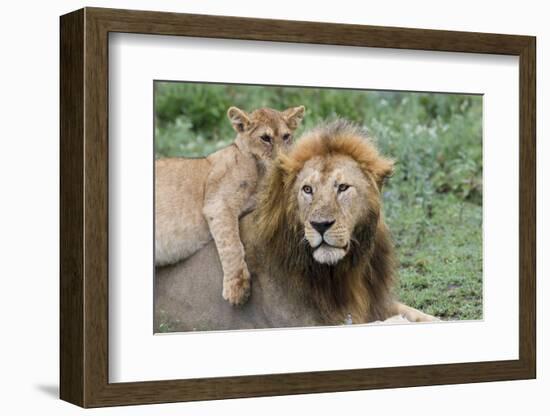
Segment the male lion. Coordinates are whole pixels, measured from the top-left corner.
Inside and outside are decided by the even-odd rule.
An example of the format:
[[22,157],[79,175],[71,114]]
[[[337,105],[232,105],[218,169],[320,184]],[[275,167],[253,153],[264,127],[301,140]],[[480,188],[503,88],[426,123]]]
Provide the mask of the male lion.
[[250,276],[245,260],[244,249],[239,236],[238,221],[240,216],[254,208],[257,182],[265,170],[266,164],[280,151],[284,152],[290,148],[293,133],[303,118],[304,106],[299,106],[281,112],[267,108],[261,108],[249,114],[235,107],[229,108],[227,114],[237,135],[233,144],[214,153],[205,158],[172,158],[155,161],[156,190],[155,195],[155,266],[162,266],[171,264],[187,258],[196,252],[213,238],[216,244],[223,271],[223,287],[222,296],[232,304],[241,304],[247,300],[250,288]]
[[403,315],[410,321],[430,321],[432,317],[395,301],[392,293],[395,271],[394,249],[382,213],[381,188],[393,171],[393,161],[381,156],[364,131],[343,120],[337,120],[305,135],[288,156],[282,154],[260,193],[256,217],[257,228],[256,241],[264,247],[263,259],[277,275],[285,276],[287,285],[297,297],[310,302],[326,323],[342,322],[349,314],[354,322],[360,323],[386,319],[397,314]]
[[[395,271],[394,250],[382,213],[381,188],[393,169],[393,162],[381,155],[362,130],[340,119],[309,132],[297,143],[288,155],[281,155],[264,177],[255,211],[241,220],[241,237],[247,251],[247,262],[256,275],[250,302],[240,311],[228,311],[211,300],[211,288],[220,272],[218,263],[207,247],[185,262],[163,271],[157,276],[156,295],[156,322],[167,321],[171,330],[282,327],[343,323],[350,314],[352,323],[365,323],[400,315],[411,321],[431,321],[435,318],[397,302],[392,293]],[[202,274],[201,286],[191,282],[189,275]]]

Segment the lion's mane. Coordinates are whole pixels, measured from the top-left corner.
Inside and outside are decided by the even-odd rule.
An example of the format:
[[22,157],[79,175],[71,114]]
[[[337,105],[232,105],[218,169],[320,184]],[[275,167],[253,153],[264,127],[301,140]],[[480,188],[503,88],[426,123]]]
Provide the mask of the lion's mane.
[[[384,179],[391,174],[393,162],[381,156],[365,131],[343,120],[338,120],[315,129],[304,136],[289,155],[281,155],[268,174],[258,195],[258,205],[254,215],[257,226],[256,247],[260,249],[262,262],[273,271],[272,275],[284,280],[281,284],[285,285],[289,292],[316,308],[324,322],[335,324],[343,321],[349,312],[352,316],[354,324],[388,318],[393,298],[394,274],[395,266],[393,245],[381,212],[381,197],[380,192]],[[369,207],[361,223],[355,224],[351,247],[345,257],[334,265],[321,264],[314,260],[311,247],[304,240],[303,227],[299,219],[297,198],[292,189],[297,176],[307,161],[314,157],[327,157],[332,154],[343,154],[355,160],[375,191],[369,194]]]

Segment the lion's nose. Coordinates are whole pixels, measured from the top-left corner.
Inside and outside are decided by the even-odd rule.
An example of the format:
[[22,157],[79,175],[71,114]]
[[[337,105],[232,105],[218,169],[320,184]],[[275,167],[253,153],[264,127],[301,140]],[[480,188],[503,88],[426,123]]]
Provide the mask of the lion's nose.
[[333,221],[329,221],[319,222],[310,221],[311,226],[322,235],[335,223],[334,219]]

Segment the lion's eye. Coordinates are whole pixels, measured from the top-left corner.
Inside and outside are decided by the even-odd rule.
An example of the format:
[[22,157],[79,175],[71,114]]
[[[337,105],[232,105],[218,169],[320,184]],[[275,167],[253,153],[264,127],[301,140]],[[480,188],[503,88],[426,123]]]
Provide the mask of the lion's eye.
[[313,190],[312,190],[311,186],[308,185],[304,185],[302,189],[304,193],[308,194],[312,194]]
[[260,137],[264,142],[271,143],[272,138],[270,138],[272,137],[266,134],[265,134]]
[[282,136],[282,137],[284,141],[288,141],[290,138],[291,137],[289,133],[287,133]]
[[344,192],[348,189],[349,189],[350,186],[346,184],[340,184],[338,187],[338,192],[341,193],[339,192]]

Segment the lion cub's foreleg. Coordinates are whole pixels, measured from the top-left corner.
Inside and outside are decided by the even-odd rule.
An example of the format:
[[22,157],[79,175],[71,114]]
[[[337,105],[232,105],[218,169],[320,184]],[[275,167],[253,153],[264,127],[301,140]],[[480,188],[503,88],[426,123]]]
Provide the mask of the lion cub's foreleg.
[[250,293],[250,275],[245,260],[245,253],[243,245],[239,237],[238,216],[228,212],[222,212],[213,205],[205,205],[204,212],[209,224],[211,233],[215,242],[223,271],[223,286],[222,297],[234,305],[238,305],[246,302]]
[[223,271],[223,286],[222,297],[235,306],[246,302],[250,294],[250,275],[245,260],[245,251],[239,233],[239,217],[246,211],[251,209],[252,194],[255,188],[255,176],[240,177],[238,168],[231,171],[223,170],[211,174],[207,182],[203,212],[209,226],[210,232],[215,242]]
[[428,314],[422,312],[416,309],[398,302],[394,302],[393,315],[400,315],[407,319],[408,321],[413,322],[429,322],[440,321],[440,319]]

